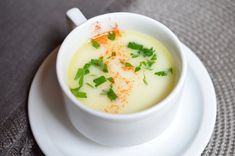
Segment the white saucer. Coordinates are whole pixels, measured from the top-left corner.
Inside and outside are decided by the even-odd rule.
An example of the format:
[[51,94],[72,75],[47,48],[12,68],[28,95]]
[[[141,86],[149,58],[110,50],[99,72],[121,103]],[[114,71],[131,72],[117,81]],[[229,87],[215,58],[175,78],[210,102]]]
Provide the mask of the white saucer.
[[216,99],[213,85],[208,73],[202,63],[192,51],[183,45],[186,54],[188,65],[187,78],[179,110],[175,119],[170,127],[158,137],[144,144],[130,147],[118,148],[113,148],[100,145],[89,140],[74,129],[67,117],[64,108],[60,89],[57,80],[55,70],[55,61],[58,48],[53,51],[47,58],[40,67],[33,80],[29,94],[28,109],[30,125],[34,136],[39,146],[46,155],[51,156],[59,156],[63,155],[70,156],[120,156],[162,156],[183,155],[187,156],[200,155],[203,150],[206,146],[212,134],[216,118]]

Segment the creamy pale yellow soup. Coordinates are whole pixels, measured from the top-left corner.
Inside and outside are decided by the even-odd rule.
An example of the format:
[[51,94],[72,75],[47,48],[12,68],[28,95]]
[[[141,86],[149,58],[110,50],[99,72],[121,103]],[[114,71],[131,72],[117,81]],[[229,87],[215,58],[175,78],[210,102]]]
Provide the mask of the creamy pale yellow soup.
[[159,41],[155,38],[143,33],[131,31],[124,31],[115,30],[96,36],[85,43],[79,48],[73,56],[69,65],[67,77],[69,87],[71,91],[78,99],[81,103],[91,108],[102,112],[123,114],[139,112],[158,104],[162,100],[171,92],[175,84],[175,76],[176,74],[174,61],[168,49]]

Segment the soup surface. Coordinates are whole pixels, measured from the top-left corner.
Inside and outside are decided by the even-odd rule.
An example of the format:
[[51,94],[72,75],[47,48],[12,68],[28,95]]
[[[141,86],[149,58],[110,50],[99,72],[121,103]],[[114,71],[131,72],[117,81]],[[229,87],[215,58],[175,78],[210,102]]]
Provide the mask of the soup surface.
[[81,103],[93,109],[104,112],[111,113],[119,113],[124,114],[142,111],[155,105],[165,98],[172,90],[175,84],[175,74],[176,76],[174,60],[166,47],[158,40],[146,34],[140,33],[141,32],[113,30],[96,36],[85,43],[79,48],[73,56],[69,65],[67,77],[68,85],[74,96],[76,96]]

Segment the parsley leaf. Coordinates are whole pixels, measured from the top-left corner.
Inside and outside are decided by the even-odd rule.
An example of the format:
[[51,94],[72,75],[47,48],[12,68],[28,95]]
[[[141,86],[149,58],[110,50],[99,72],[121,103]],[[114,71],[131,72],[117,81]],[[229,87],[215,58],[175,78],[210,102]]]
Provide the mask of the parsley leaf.
[[172,67],[168,69],[168,73],[169,71],[172,75],[173,74],[173,70]]
[[96,87],[104,83],[105,81],[106,83],[106,78],[103,76],[101,76],[93,80],[94,84],[95,82],[95,87]]
[[100,66],[100,64],[102,60],[100,59],[91,59],[90,63],[93,65],[98,66]]
[[80,67],[77,71],[76,75],[74,79],[75,80],[76,80],[81,77],[82,73],[83,73],[83,69],[81,68]]
[[108,73],[108,70],[107,65],[102,62],[101,64],[101,68],[103,72]]
[[141,61],[139,66],[143,66],[142,65],[146,66],[146,62],[145,61]]
[[155,75],[162,76],[167,76],[170,72],[172,75],[173,71],[172,67],[170,68],[169,68],[165,71],[159,71],[154,73]]
[[143,47],[143,45],[133,42],[129,42],[127,47],[134,50],[141,50]]
[[92,39],[91,42],[92,46],[97,49],[101,46],[100,45],[95,39]]
[[90,72],[89,69],[90,65],[91,67],[91,63],[87,63],[83,66],[84,72],[84,74],[88,74]]
[[107,91],[107,95],[108,97],[111,101],[116,100],[117,96],[113,90],[112,87]]
[[155,54],[153,54],[153,56],[149,59],[145,61],[142,61],[139,63],[139,67],[144,67],[144,69],[151,70],[153,69],[151,67],[156,63],[156,59],[157,59]]
[[134,50],[138,50],[138,54],[131,53],[132,58],[138,57],[140,54],[144,56],[145,57],[149,57],[153,55],[155,51],[152,47],[150,48],[146,48],[142,45],[135,42],[129,42],[127,46],[129,48]]
[[135,72],[138,72],[141,68],[141,66],[137,66],[135,69]]
[[80,77],[79,82],[79,87],[82,87],[84,79],[84,74],[85,74],[84,70],[83,70]]
[[133,65],[127,62],[125,63],[125,67],[133,67]]
[[157,55],[155,54],[154,53],[150,59],[150,60],[155,61],[153,60],[157,60]]
[[106,79],[112,83],[114,83],[114,81],[112,77],[110,77]]
[[156,61],[152,60],[147,60],[147,64],[150,68]]
[[109,40],[115,40],[116,35],[115,34],[114,32],[109,32],[107,37],[108,37]]
[[144,75],[143,81],[147,86],[148,84],[148,82],[147,82],[145,74]]
[[72,89],[71,87],[70,91],[74,94],[73,95],[79,98],[87,98],[87,96],[85,92],[81,92],[79,91],[80,87],[78,88],[77,88]]
[[154,74],[160,76],[167,76],[167,72],[165,71],[157,71],[159,72],[155,72]]
[[104,64],[103,59],[103,57],[98,58],[100,59],[91,59],[90,63],[93,65],[98,66],[96,67],[100,67],[101,70],[106,73],[108,72],[108,69],[106,64]]
[[79,87],[81,88],[83,84],[85,71],[83,68],[79,68],[74,79],[76,80],[79,79]]
[[149,56],[147,57],[154,55],[152,54],[156,51],[152,48],[142,48],[140,51],[141,54],[145,57],[146,57]]

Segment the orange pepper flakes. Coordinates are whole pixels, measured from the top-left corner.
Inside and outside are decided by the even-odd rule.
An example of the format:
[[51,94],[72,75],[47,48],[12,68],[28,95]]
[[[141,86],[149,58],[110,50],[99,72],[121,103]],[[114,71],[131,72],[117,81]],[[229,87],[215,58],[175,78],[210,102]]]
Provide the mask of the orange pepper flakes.
[[[107,66],[109,69],[109,73],[110,75],[113,79],[113,84],[115,88],[115,84],[116,86],[116,94],[118,95],[118,99],[117,103],[111,103],[106,107],[104,109],[105,112],[112,113],[120,113],[122,108],[126,106],[128,103],[128,97],[133,87],[133,81],[124,77],[118,72],[112,71],[109,66],[110,62],[115,58],[115,59],[119,59],[120,63],[124,64],[127,62],[128,58],[124,52],[123,54],[123,45],[111,46],[109,46],[108,33],[113,32],[114,33],[116,37],[121,37],[121,32],[118,27],[118,26],[115,22],[115,24],[109,32],[102,33],[100,33],[102,28],[101,29],[101,25],[98,21],[95,25],[95,31],[97,35],[92,38],[100,44],[106,45],[104,46],[109,49],[105,50],[105,54],[110,59],[105,60],[104,62]],[[124,67],[126,66],[122,67],[122,70],[128,72],[134,72],[134,67]],[[121,84],[125,84],[125,87],[116,85],[117,84],[119,83]]]
[[[101,29],[101,24],[97,21],[95,24],[94,32],[97,34],[96,36],[91,39],[93,39],[99,43],[102,44],[107,44],[108,38],[107,39],[108,33],[108,32],[103,33],[100,33],[102,28]],[[120,37],[121,35],[121,33],[119,29],[117,24],[115,24],[115,25],[109,32],[111,32],[115,33],[116,38],[117,37]]]
[[107,42],[107,37],[106,33],[102,34],[101,34],[94,37],[93,39],[96,41],[100,44],[106,44]]
[[116,37],[120,37],[121,35],[121,33],[119,29],[113,29],[112,32],[115,33]]

